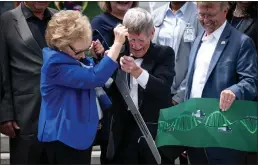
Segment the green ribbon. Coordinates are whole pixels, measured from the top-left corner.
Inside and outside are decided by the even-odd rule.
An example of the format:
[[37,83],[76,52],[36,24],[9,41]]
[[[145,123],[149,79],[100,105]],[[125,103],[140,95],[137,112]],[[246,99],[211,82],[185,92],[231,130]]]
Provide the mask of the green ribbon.
[[219,100],[215,99],[204,99],[191,99],[185,102],[169,108],[160,110],[160,113],[158,125],[158,132],[156,138],[156,143],[157,147],[168,145],[186,146],[193,147],[215,147],[228,148],[242,151],[257,152],[257,112],[258,106],[257,102],[247,101],[235,101],[227,111],[223,112],[219,109]]

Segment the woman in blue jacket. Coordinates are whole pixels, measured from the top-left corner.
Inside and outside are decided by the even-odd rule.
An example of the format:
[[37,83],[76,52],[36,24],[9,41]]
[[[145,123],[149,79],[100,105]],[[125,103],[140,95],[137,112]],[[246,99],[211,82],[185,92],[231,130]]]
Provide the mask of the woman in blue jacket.
[[113,73],[117,69],[118,65],[116,61],[122,46],[128,33],[127,29],[119,24],[114,30],[115,39],[114,43],[108,52],[98,64],[94,65],[93,61],[83,53],[90,47],[91,51],[98,49],[98,44],[92,42],[92,33],[90,24],[87,17],[76,11],[67,10],[56,13],[52,18],[48,24],[46,32],[46,40],[48,47],[43,49],[43,64],[41,72],[41,80],[40,87],[42,98],[41,110],[39,118],[38,135],[39,141],[43,144],[46,149],[47,155],[51,164],[90,164],[91,155],[90,157],[91,146],[95,137],[101,112],[96,93],[98,87],[102,87]]

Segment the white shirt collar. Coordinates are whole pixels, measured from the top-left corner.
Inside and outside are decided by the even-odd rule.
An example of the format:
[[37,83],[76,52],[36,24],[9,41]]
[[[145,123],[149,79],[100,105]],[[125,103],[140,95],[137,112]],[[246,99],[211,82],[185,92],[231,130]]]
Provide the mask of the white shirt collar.
[[219,39],[226,25],[227,21],[225,21],[220,27],[208,36],[206,36],[206,31],[204,34],[202,38],[202,41],[205,41],[210,39],[214,37],[216,40],[220,40]]
[[180,9],[184,16],[184,14],[185,14],[188,3],[189,2],[185,2],[185,3]]
[[[182,12],[182,16],[183,15],[185,14],[188,3],[189,2],[185,2],[185,3],[175,14],[175,15],[180,12]],[[173,12],[172,11],[170,7],[170,3],[168,3],[166,11],[167,9],[167,13],[169,11]]]

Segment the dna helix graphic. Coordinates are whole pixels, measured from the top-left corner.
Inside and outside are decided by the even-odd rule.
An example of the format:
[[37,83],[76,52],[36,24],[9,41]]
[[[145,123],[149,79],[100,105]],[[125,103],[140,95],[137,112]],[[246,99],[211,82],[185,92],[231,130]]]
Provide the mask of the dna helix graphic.
[[189,114],[185,114],[173,119],[166,121],[159,121],[158,126],[158,133],[164,132],[181,131],[188,131],[197,127],[203,124],[206,127],[217,127],[219,132],[230,132],[232,131],[231,127],[233,124],[240,123],[246,128],[249,133],[254,134],[257,132],[257,120],[258,116],[246,116],[239,120],[231,122],[219,111],[215,111],[209,115],[208,116],[203,112],[201,110],[197,110],[195,113]]

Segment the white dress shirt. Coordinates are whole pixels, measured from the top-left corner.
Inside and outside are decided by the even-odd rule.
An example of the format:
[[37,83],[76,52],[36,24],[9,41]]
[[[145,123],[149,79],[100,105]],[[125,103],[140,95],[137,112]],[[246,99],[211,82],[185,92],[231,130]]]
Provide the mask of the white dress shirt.
[[[137,108],[139,108],[138,103],[138,85],[139,85],[144,89],[145,89],[148,82],[149,77],[149,73],[145,70],[144,69],[140,76],[136,79],[134,77],[130,76],[130,95],[133,101]],[[144,59],[135,59],[135,62],[137,66],[140,66],[143,60]]]
[[226,25],[226,20],[218,29],[209,35],[207,37],[206,32],[204,35],[202,39],[202,43],[201,44],[198,52],[196,58],[194,67],[195,67],[193,76],[193,80],[192,85],[190,98],[201,98],[203,90],[207,76],[208,71],[210,63],[216,47],[218,43],[220,37]]

